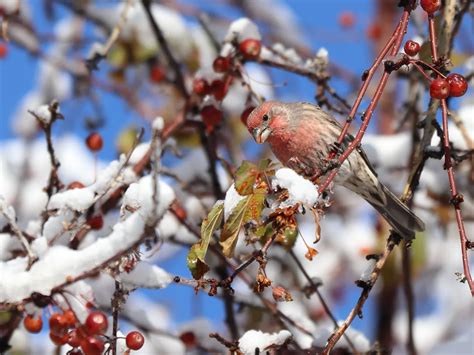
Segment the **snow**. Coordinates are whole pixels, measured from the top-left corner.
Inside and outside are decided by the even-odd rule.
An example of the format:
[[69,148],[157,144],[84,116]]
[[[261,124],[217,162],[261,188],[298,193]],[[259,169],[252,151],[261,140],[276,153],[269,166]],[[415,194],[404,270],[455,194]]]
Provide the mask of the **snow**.
[[327,60],[329,55],[329,54],[328,50],[324,47],[321,47],[318,51],[316,55],[317,57]]
[[232,22],[225,37],[225,41],[232,41],[235,37],[239,43],[247,39],[254,39],[261,40],[261,35],[256,24],[247,18],[241,18],[233,22]]
[[4,197],[0,194],[0,230],[10,222],[8,221],[14,221],[16,216],[15,211],[11,205],[10,207]]
[[235,188],[235,184],[232,184],[227,191],[226,194],[224,202],[224,219],[227,220],[233,210],[241,200],[245,198],[245,196],[240,195]]
[[407,162],[410,156],[412,148],[412,141],[411,132],[407,131],[396,134],[389,135],[365,134],[362,146],[368,157],[370,162],[376,167],[381,167],[386,169],[393,168],[398,168],[404,166]]
[[279,38],[286,43],[290,43],[296,46],[305,45],[305,34],[299,24],[300,22],[289,5],[289,2],[277,0],[260,0],[256,1],[249,0],[245,1],[247,9],[251,15],[251,17],[258,19],[268,26],[277,38]]
[[[53,288],[63,283],[69,279],[77,277],[109,261],[117,255],[124,253],[138,242],[143,236],[147,214],[151,212],[150,205],[145,203],[140,210],[132,214],[125,220],[116,224],[108,236],[100,239],[83,249],[79,250],[72,250],[64,246],[56,245],[47,250],[32,267],[29,271],[25,271],[27,259],[23,258],[17,258],[11,261],[0,263],[0,276],[3,286],[0,290],[0,299],[10,303],[20,302],[34,292],[48,295]],[[173,190],[161,181],[158,198],[159,204],[157,211],[158,215],[162,215],[168,208],[174,198]],[[155,269],[153,277],[149,278],[147,282],[155,282],[162,281],[162,287],[168,281],[168,277]],[[142,184],[148,183],[151,188],[151,179],[141,178]],[[151,195],[141,197],[145,200],[151,201]],[[133,193],[128,193],[129,197]]]
[[287,207],[292,206],[298,203],[301,203],[308,206],[312,206],[317,202],[319,195],[316,187],[312,182],[297,174],[294,170],[287,168],[283,168],[276,171],[275,178],[272,182],[272,186],[275,190],[278,187],[284,188],[288,190],[289,195],[288,199],[281,204],[281,207]]
[[36,118],[42,123],[46,125],[50,124],[52,119],[52,115],[48,105],[42,105],[32,110],[33,113],[35,117]]
[[133,165],[138,163],[143,157],[147,152],[150,146],[150,142],[144,142],[137,145],[131,155],[129,159],[129,164]]
[[31,107],[35,107],[39,106],[44,103],[42,95],[37,91],[31,91],[24,96],[20,103],[17,107],[13,115],[11,120],[14,132],[19,135],[26,138],[31,138],[39,131],[39,127],[36,120],[34,116],[33,116],[27,112]]
[[[153,196],[153,176],[148,175],[143,177],[137,182],[130,185],[123,197],[123,206],[128,206],[133,209],[137,209],[139,214],[145,219],[149,214],[153,212],[154,207]],[[168,205],[174,200],[175,196],[174,192],[170,186],[160,180],[157,186],[157,192],[159,192],[158,200],[160,205],[160,211],[158,213],[161,217],[165,212],[162,207],[165,200],[167,205]]]
[[[151,6],[151,12],[155,20],[161,29],[166,40],[177,60],[185,60],[192,53],[193,47],[192,37],[184,19],[179,13],[167,7],[154,3]],[[136,40],[139,46],[148,51],[159,50],[157,42],[141,2],[135,2],[129,9],[127,16],[127,20],[124,25],[120,34],[120,38],[129,41]],[[93,6],[88,6],[88,12],[99,18],[113,28],[117,23],[125,5],[125,4],[122,2],[113,7]]]
[[164,126],[164,121],[163,117],[159,116],[155,118],[152,123],[152,129],[155,131],[161,132],[163,130]]
[[374,259],[371,259],[367,267],[363,272],[360,277],[360,280],[368,282],[371,280],[371,276],[376,262]]
[[288,330],[282,330],[277,333],[265,333],[259,330],[248,330],[239,340],[239,349],[246,355],[253,355],[256,353],[256,349],[259,349],[262,354],[265,350],[273,345],[280,346],[287,342],[292,335]]
[[129,288],[135,288],[139,287],[144,288],[165,288],[173,281],[173,277],[161,268],[155,265],[152,265],[144,261],[140,261],[130,273],[125,273],[120,275],[120,277],[125,286]]
[[57,209],[68,208],[79,212],[84,211],[90,207],[94,203],[94,199],[95,195],[93,190],[89,187],[84,187],[86,188],[81,188],[69,190],[57,193],[52,196],[48,205],[48,209],[52,210]]

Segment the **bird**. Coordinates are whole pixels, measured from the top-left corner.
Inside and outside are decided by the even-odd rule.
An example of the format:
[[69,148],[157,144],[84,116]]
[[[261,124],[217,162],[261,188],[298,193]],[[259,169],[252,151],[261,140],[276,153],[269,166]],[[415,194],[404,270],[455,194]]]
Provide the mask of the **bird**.
[[[276,158],[285,166],[308,178],[313,177],[322,172],[321,178],[326,178],[330,173],[327,168],[329,153],[335,150],[344,151],[354,139],[349,133],[338,147],[337,142],[342,129],[338,121],[331,115],[318,106],[305,102],[295,102],[287,103],[275,101],[266,101],[254,109],[247,118],[246,124],[248,130],[258,144],[268,143]],[[375,171],[362,148],[355,149],[341,165],[333,181],[337,185],[341,185],[362,197],[380,213],[390,225],[399,235],[407,240],[413,239],[417,231],[423,231],[425,227],[423,222],[379,180]]]

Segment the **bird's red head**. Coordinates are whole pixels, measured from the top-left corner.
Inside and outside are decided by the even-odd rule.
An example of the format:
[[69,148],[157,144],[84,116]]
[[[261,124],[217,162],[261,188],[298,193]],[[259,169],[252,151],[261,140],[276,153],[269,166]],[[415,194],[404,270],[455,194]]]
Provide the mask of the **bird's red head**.
[[247,120],[247,127],[257,143],[262,144],[268,139],[276,135],[288,126],[288,114],[284,103],[273,101],[267,101],[256,108],[251,112]]

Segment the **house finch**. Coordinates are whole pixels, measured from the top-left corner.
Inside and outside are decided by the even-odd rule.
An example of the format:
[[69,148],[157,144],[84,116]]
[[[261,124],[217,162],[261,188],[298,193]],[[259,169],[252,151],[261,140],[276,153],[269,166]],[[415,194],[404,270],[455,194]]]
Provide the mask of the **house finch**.
[[[324,171],[327,164],[327,158],[339,136],[341,132],[341,127],[335,119],[319,107],[308,103],[299,102],[295,103],[285,103],[270,101],[264,103],[252,111],[247,120],[247,128],[259,145],[267,140],[276,157],[286,166],[307,177],[314,176],[319,172]],[[361,196],[375,208],[400,235],[410,239],[415,236],[415,231],[420,231],[424,229],[424,223],[416,216],[391,192],[378,180],[375,172],[362,149],[355,149],[340,167],[334,182],[345,187]],[[340,149],[345,150],[354,137],[347,135]]]

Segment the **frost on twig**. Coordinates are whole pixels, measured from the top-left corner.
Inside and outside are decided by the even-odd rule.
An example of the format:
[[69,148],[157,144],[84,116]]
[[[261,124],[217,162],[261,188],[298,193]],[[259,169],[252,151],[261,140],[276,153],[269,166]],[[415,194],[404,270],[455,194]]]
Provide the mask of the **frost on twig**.
[[[116,224],[109,235],[80,250],[73,250],[60,245],[45,249],[42,245],[44,238],[38,238],[35,245],[41,253],[38,260],[30,270],[26,270],[26,260],[18,259],[14,264],[4,262],[0,263],[0,273],[6,276],[1,279],[4,286],[0,292],[0,303],[19,303],[29,298],[32,293],[36,292],[44,295],[48,295],[64,286],[88,277],[94,272],[102,269],[131,248],[139,245],[146,236],[146,220],[152,211],[151,206],[151,194],[138,196],[132,186],[127,192],[128,197],[135,196],[141,200],[148,200],[148,209],[145,205],[138,211],[132,213],[124,220]],[[173,190],[165,183],[159,181],[160,189],[158,215],[162,216],[174,199]],[[142,184],[148,185],[151,191],[151,178],[147,178]]]
[[12,232],[20,241],[28,257],[27,264],[28,269],[38,258],[32,249],[26,237],[23,232],[16,223],[16,217],[15,212],[12,206],[8,206],[3,196],[0,195],[0,230],[4,228],[5,226],[9,226]]
[[28,112],[35,117],[45,133],[48,152],[50,156],[51,169],[47,187],[45,189],[49,199],[53,193],[59,191],[63,186],[59,178],[58,171],[60,164],[56,156],[52,140],[52,124],[58,119],[64,119],[62,113],[61,115],[58,101],[53,100],[50,105],[43,105],[37,108],[33,111]]

